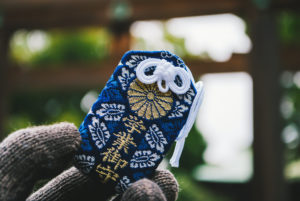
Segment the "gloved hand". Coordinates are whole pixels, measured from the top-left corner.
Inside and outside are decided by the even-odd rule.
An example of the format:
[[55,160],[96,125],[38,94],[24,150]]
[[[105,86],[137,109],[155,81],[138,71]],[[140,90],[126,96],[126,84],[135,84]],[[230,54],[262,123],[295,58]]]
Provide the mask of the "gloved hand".
[[[26,200],[29,201],[45,200],[50,201],[67,200],[78,201],[83,200],[87,201],[98,200],[109,200],[114,194],[114,189],[109,189],[103,184],[94,181],[80,172],[74,167],[64,170],[71,166],[73,156],[80,145],[81,138],[79,133],[74,125],[69,123],[60,123],[55,125],[33,127],[19,130],[9,135],[0,145],[0,201]],[[126,190],[124,194],[112,198],[113,200],[132,201],[173,201],[177,199],[178,189],[178,185],[176,180],[170,172],[165,170],[156,170],[155,175],[151,179],[142,179],[134,183]],[[33,186],[38,180],[55,177],[37,191],[32,193]]]

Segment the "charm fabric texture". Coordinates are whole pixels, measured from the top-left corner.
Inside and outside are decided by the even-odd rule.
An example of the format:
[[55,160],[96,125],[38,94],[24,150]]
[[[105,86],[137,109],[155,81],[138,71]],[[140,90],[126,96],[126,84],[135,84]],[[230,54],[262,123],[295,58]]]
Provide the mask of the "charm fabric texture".
[[177,56],[166,51],[129,51],[123,57],[81,125],[79,129],[82,139],[82,144],[74,158],[74,163],[76,167],[93,178],[113,187],[120,193],[124,192],[132,183],[142,178],[150,177],[174,142],[178,141],[171,161],[171,166],[178,166],[179,159],[183,148],[184,141],[193,124],[203,96],[203,86],[201,82],[195,83],[191,73],[182,60]]

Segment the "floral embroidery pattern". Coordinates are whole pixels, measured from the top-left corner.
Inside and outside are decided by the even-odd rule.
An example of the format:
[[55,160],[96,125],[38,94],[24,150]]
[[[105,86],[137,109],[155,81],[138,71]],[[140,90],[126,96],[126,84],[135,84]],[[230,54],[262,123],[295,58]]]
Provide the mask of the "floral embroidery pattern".
[[128,98],[131,109],[132,110],[140,117],[144,118],[148,120],[156,119],[164,116],[168,113],[167,112],[171,110],[173,102],[172,93],[173,92],[169,91],[165,93],[160,92],[158,88],[156,83],[151,84],[147,85],[140,82],[139,80],[135,79],[130,85],[130,86],[127,93],[128,94]]
[[133,168],[146,168],[155,166],[155,162],[159,160],[160,158],[159,154],[153,153],[149,150],[144,150],[142,151],[136,151],[134,155],[130,162],[130,167]]
[[163,151],[164,153],[164,145],[168,144],[167,143],[167,141],[165,137],[164,137],[162,132],[161,132],[156,124],[153,124],[146,133],[145,137],[147,141],[151,148],[156,149],[162,153]]
[[96,114],[100,115],[102,118],[103,116],[106,121],[119,121],[124,114],[125,112],[125,105],[113,103],[113,104],[102,103],[101,106],[102,108],[97,111],[96,110]]
[[122,72],[121,75],[118,76],[118,79],[121,84],[122,91],[123,90],[125,91],[127,89],[130,79],[135,76],[133,73],[129,73],[129,72],[126,68],[122,68]]
[[147,59],[147,57],[142,55],[131,55],[131,57],[126,63],[126,65],[130,68],[134,68],[142,61],[146,59]]
[[120,193],[124,192],[130,185],[131,184],[130,180],[127,176],[123,176],[119,181],[116,187],[116,191]]
[[103,122],[99,122],[99,121],[100,120],[95,117],[93,117],[92,119],[92,123],[93,124],[89,125],[89,130],[91,134],[93,142],[94,141],[95,141],[95,145],[100,149],[105,145],[108,140],[110,136],[110,134],[107,128]]
[[182,104],[182,106],[179,101],[176,101],[176,104],[173,111],[172,112],[172,113],[167,117],[171,119],[172,118],[183,117],[183,113],[187,111],[188,109],[188,107]]
[[81,170],[84,173],[88,174],[92,169],[95,163],[95,157],[87,155],[82,154],[80,155],[75,155],[74,159],[77,164],[77,165]]
[[190,105],[192,104],[192,100],[195,95],[195,93],[193,89],[191,87],[186,93],[182,95],[178,95],[178,97],[181,101],[183,98],[184,102],[185,102]]

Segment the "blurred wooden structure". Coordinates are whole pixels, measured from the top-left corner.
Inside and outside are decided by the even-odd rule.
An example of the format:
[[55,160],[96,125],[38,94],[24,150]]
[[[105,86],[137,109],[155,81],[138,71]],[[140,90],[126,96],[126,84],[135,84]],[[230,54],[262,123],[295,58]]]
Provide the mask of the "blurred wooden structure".
[[[26,71],[22,68],[10,65],[7,57],[9,37],[16,29],[34,29],[67,28],[87,26],[107,26],[115,22],[110,13],[114,3],[124,2],[128,4],[130,15],[126,21],[130,22],[141,20],[166,19],[177,17],[224,13],[234,13],[241,16],[249,22],[253,49],[250,55],[234,55],[229,61],[221,63],[196,61],[185,61],[196,76],[206,73],[247,71],[252,75],[254,84],[254,174],[253,181],[247,186],[247,190],[243,190],[245,199],[260,201],[287,201],[287,187],[283,175],[283,151],[280,134],[281,129],[280,124],[279,104],[280,96],[279,77],[283,67],[287,70],[295,71],[300,70],[300,47],[287,47],[281,48],[276,33],[275,14],[283,9],[300,10],[300,2],[296,0],[257,0],[253,1],[229,0],[148,0],[117,0],[113,1],[103,0],[0,0],[1,14],[3,18],[0,35],[0,134],[6,112],[8,95],[16,91],[55,89],[78,87],[84,87],[88,88],[102,84],[106,81],[120,58],[120,54],[127,50],[128,46],[122,47],[115,55],[111,55],[111,59],[100,64],[91,65],[82,69],[80,64],[67,64],[51,70],[32,70]],[[120,43],[116,40],[116,47],[120,44],[129,44],[128,42]],[[75,66],[71,71],[65,65]]]

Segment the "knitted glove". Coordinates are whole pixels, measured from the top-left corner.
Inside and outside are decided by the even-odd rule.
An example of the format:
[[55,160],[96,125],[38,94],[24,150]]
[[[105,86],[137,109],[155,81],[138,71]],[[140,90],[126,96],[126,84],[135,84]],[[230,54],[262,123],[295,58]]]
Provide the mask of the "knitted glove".
[[[76,168],[72,167],[63,172],[61,172],[70,166],[72,159],[80,144],[81,138],[79,133],[74,125],[69,123],[60,123],[49,126],[40,126],[19,130],[9,135],[0,145],[0,201],[23,200],[52,200],[70,200],[74,201],[85,200],[106,200],[113,196],[115,189],[109,189],[103,184],[96,182],[80,172]],[[129,200],[136,201],[141,200],[145,201],[164,200],[171,201],[176,200],[178,191],[178,185],[176,180],[170,172],[163,170],[157,170],[151,180],[147,179],[140,180],[132,184],[125,192],[125,193],[114,198],[115,201],[120,200],[124,201]],[[34,185],[38,180],[55,177],[40,189],[30,195]]]

